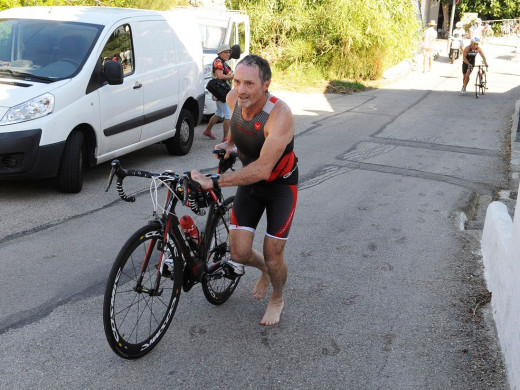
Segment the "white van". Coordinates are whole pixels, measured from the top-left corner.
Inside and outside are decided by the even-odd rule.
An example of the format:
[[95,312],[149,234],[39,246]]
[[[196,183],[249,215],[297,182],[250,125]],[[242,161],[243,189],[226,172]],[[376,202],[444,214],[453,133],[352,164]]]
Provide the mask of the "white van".
[[205,96],[201,39],[195,20],[184,11],[162,12],[132,9],[96,7],[21,7],[0,12],[0,180],[57,177],[60,191],[73,193],[81,191],[85,164],[92,166],[158,142],[164,142],[169,153],[183,155],[188,153],[192,145],[195,125],[201,121]]
[[[217,56],[217,49],[222,44],[228,44],[232,49],[232,58],[228,62],[232,69],[239,60],[249,54],[250,44],[250,20],[247,14],[243,11],[222,9],[218,8],[194,8],[192,11],[198,21],[203,44],[204,60],[204,70],[205,86],[211,78],[212,66],[213,62]],[[216,102],[212,99],[212,95],[206,90],[204,113],[207,119],[216,112]]]

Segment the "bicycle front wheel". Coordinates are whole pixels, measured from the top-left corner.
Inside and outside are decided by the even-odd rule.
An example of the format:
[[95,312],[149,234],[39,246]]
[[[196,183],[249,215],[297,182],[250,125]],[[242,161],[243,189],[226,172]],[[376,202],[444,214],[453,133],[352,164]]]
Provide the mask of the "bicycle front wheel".
[[[103,318],[105,334],[109,345],[117,355],[127,359],[135,359],[143,356],[152,350],[164,335],[173,318],[181,292],[183,263],[176,250],[168,244],[165,249],[160,245],[163,235],[160,223],[154,222],[136,231],[127,241],[116,258],[108,279],[105,292],[103,308]],[[161,258],[164,262],[160,273],[158,270]],[[159,288],[155,289],[157,278],[159,278]]]
[[[211,269],[213,265],[223,262],[230,259],[229,241],[229,227],[231,210],[233,205],[234,196],[226,199],[223,204],[225,208],[225,213],[218,217],[218,221],[214,225],[210,232],[207,232],[209,241],[209,246],[206,259],[207,268]],[[220,305],[227,301],[233,293],[239,282],[240,276],[231,275],[223,269],[221,267],[217,272],[206,274],[201,282],[203,291],[206,298],[209,302],[215,305]]]
[[487,87],[487,79],[486,72],[482,72],[481,79],[481,94],[484,95]]
[[475,90],[476,98],[478,98],[481,93],[481,86],[482,80],[481,73],[482,72],[478,71],[476,77],[475,86]]

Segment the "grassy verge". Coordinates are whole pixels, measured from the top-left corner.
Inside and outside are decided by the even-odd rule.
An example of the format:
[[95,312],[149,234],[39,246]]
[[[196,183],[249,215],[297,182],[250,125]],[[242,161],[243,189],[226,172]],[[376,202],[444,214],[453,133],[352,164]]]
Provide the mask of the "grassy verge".
[[308,93],[327,93],[350,94],[366,90],[372,88],[364,83],[356,81],[342,80],[326,80],[321,75],[312,72],[304,73],[300,73],[290,72],[286,70],[281,70],[274,68],[273,73],[271,87],[272,90],[283,90]]

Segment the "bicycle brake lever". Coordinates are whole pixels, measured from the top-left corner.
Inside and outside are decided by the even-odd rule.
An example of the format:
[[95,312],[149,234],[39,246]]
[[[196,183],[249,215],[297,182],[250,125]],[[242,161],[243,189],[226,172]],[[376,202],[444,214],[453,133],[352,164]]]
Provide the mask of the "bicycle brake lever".
[[120,165],[118,160],[115,160],[111,163],[112,167],[109,176],[108,184],[105,190],[105,192],[108,192],[109,188],[110,188],[115,174]]
[[226,151],[223,149],[215,149],[211,152],[216,155],[218,159],[222,159],[225,155]]

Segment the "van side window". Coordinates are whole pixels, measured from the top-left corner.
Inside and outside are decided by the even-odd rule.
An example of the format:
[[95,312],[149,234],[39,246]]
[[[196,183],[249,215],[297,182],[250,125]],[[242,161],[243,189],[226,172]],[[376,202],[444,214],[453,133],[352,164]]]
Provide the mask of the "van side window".
[[130,25],[125,24],[120,26],[114,31],[103,49],[102,54],[103,61],[110,60],[116,60],[122,63],[123,67],[124,76],[133,73],[134,69],[132,35]]
[[242,50],[245,50],[246,48],[246,36],[245,23],[239,23],[238,26],[238,42]]

